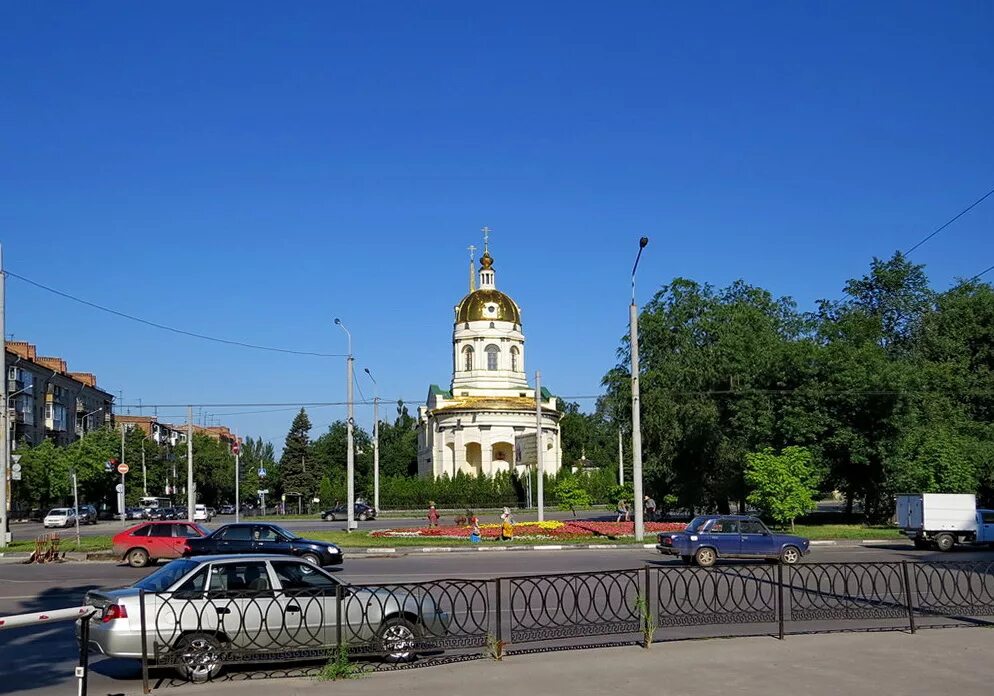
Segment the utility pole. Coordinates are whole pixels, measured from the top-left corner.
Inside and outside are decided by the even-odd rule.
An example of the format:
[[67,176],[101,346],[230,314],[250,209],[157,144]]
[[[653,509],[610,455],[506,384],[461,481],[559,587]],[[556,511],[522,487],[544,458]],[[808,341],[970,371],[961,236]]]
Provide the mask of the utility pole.
[[373,483],[374,487],[373,500],[373,507],[377,514],[379,514],[379,431],[378,404],[378,384],[368,368],[363,369],[374,384],[373,415],[374,422],[373,426],[373,452],[374,456],[373,469]]
[[541,388],[541,378],[540,371],[536,371],[535,378],[536,400],[536,444],[537,466],[537,484],[538,522],[544,522],[544,444],[542,438],[542,411]]
[[80,516],[79,511],[78,488],[77,474],[74,467],[71,471],[73,489],[75,516],[75,527],[77,548],[79,547],[81,542],[80,538],[79,519]]
[[187,441],[187,503],[188,521],[193,522],[195,502],[193,462],[193,413],[192,406],[188,406]]
[[635,275],[642,251],[648,243],[648,237],[640,237],[639,250],[632,272],[632,297],[630,307],[630,337],[632,416],[632,446],[634,497],[633,504],[635,515],[635,526],[634,533],[636,541],[644,541],[644,522],[641,433],[640,422],[640,406],[639,379],[640,375],[638,333],[638,311],[635,292]]
[[352,352],[352,343],[351,334],[338,317],[334,322],[343,329],[348,338],[347,371],[347,500],[347,532],[353,531],[356,527],[354,516],[355,499],[354,480],[354,425],[353,382],[354,358]]
[[624,466],[623,443],[623,436],[621,427],[619,425],[618,432],[618,465],[619,469],[618,480],[619,486],[624,486]]
[[[125,475],[122,471],[121,476],[121,491],[119,497],[119,510],[122,521],[126,521],[126,507],[125,496],[126,492],[125,485]],[[120,465],[125,465],[125,446],[126,428],[125,424],[122,424],[121,429],[121,452]]]
[[6,354],[5,299],[5,286],[6,276],[3,270],[2,253],[2,245],[0,245],[0,341],[3,345],[2,355],[3,373],[0,380],[0,403],[2,403],[2,414],[0,414],[0,430],[2,430],[2,443],[0,443],[0,548],[5,548],[10,540],[8,510],[9,486],[8,482],[10,429],[8,416]]
[[141,447],[142,463],[143,485],[143,496],[148,496],[147,480],[146,459],[144,445],[145,440],[143,436]]
[[240,520],[240,441],[236,430],[235,437],[235,521],[237,524]]

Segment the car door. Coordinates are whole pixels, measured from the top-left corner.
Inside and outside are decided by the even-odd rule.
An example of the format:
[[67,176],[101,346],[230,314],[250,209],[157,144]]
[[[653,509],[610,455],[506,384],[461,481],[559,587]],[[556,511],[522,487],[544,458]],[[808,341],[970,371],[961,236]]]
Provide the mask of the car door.
[[251,526],[247,525],[234,525],[221,529],[217,534],[215,547],[212,552],[227,554],[232,554],[251,553],[253,550],[253,531]]
[[252,531],[253,543],[253,552],[277,555],[288,554],[292,554],[292,547],[290,541],[282,536],[277,530],[270,526],[266,525],[253,525]]
[[741,551],[741,545],[738,520],[720,518],[713,521],[708,531],[710,540],[718,552],[719,556],[724,556],[726,557],[739,555]]
[[182,556],[186,543],[189,538],[198,538],[203,535],[194,524],[178,522],[170,525],[172,529],[172,558],[178,558]]
[[273,586],[267,563],[261,560],[224,560],[212,563],[207,598],[208,605],[203,612],[204,616],[217,617],[219,631],[227,637],[234,651],[265,649],[279,647],[283,617],[282,607],[274,598]]
[[284,608],[284,624],[288,639],[294,646],[309,647],[333,645],[337,639],[337,604],[336,591],[339,583],[329,575],[309,563],[293,559],[270,561],[281,591],[276,594]]
[[774,547],[774,537],[760,520],[742,520],[739,525],[740,530],[741,548],[740,553],[745,556],[768,558],[777,555],[777,551]]
[[994,511],[990,510],[982,510],[977,512],[980,516],[980,525],[978,529],[978,542],[983,543],[994,544]]
[[174,542],[172,529],[173,525],[168,523],[154,524],[150,526],[148,541],[148,549],[150,557],[155,559],[166,558],[174,558]]

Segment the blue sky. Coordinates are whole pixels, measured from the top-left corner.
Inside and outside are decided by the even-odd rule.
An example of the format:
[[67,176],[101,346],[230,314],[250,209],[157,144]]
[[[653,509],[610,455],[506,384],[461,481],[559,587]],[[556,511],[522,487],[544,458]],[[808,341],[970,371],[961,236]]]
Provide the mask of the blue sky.
[[[871,257],[909,247],[994,185],[994,6],[987,2],[710,3],[704,8],[669,3],[207,3],[53,3],[7,4],[0,29],[0,235],[7,269],[69,293],[184,329],[245,341],[329,353],[345,352],[345,337],[331,322],[339,315],[352,331],[359,366],[372,368],[384,398],[423,399],[429,384],[449,382],[452,307],[467,289],[467,245],[480,245],[479,227],[490,225],[499,286],[522,304],[530,370],[560,395],[595,395],[626,327],[630,269],[640,234],[651,236],[638,276],[640,301],[676,274],[723,286],[738,277],[795,298],[804,309],[820,297],[836,297],[845,279],[865,272]],[[171,335],[76,305],[9,278],[7,331],[88,372],[128,403],[224,403],[326,401],[344,397],[344,361],[256,352]],[[913,254],[939,289],[994,264],[994,196]],[[222,422],[281,444],[292,412],[223,416]],[[318,432],[343,411],[329,406],[311,412]]]

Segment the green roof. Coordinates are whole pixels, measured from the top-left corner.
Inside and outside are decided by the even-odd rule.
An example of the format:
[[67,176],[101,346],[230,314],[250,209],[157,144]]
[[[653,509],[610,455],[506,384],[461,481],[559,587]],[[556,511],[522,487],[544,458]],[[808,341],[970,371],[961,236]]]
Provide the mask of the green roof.
[[549,389],[543,386],[541,389],[541,395],[542,399],[547,400],[553,398],[553,394],[549,390]]
[[429,394],[434,395],[441,396],[445,398],[451,398],[452,395],[450,391],[446,391],[442,389],[442,388],[435,384],[431,384],[429,390]]

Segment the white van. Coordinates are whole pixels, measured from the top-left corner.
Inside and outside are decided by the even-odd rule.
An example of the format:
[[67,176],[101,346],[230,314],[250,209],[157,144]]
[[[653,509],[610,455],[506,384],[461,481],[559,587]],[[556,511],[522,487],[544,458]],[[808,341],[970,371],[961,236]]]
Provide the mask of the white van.
[[212,520],[208,510],[207,506],[203,504],[195,504],[193,519],[196,523],[197,521],[208,522]]

